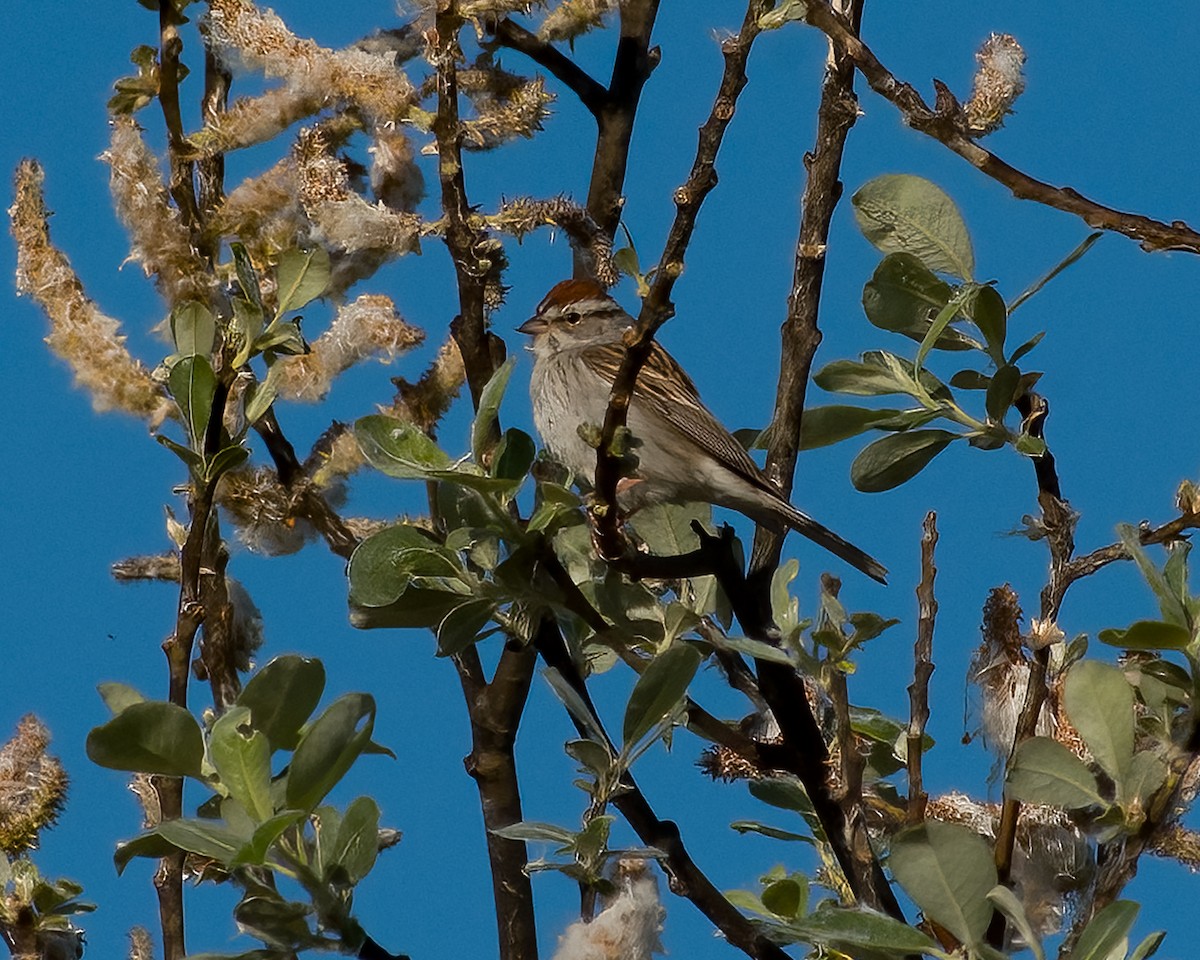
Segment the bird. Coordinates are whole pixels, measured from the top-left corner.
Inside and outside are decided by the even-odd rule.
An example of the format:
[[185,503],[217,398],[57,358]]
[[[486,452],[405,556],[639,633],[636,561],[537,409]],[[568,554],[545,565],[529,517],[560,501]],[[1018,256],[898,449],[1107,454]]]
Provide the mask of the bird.
[[[618,504],[626,516],[651,503],[706,502],[735,510],[775,531],[795,530],[877,581],[886,583],[887,569],[874,558],[793,506],[775,487],[742,446],[705,406],[696,387],[678,362],[656,341],[638,377],[628,410],[627,425],[632,435],[637,465],[618,487]],[[594,475],[597,453],[580,432],[580,426],[603,424],[612,386],[627,350],[623,337],[636,321],[595,280],[569,279],[556,284],[517,331],[529,335],[534,361],[530,390],[535,424],[549,453],[585,483]]]

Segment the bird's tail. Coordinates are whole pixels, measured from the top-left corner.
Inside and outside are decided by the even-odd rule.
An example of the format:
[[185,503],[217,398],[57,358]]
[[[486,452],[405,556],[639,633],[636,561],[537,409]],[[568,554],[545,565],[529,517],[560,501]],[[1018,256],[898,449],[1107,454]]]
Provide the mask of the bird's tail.
[[876,581],[886,584],[887,569],[871,556],[780,498],[778,504],[784,520],[791,528],[839,557]]

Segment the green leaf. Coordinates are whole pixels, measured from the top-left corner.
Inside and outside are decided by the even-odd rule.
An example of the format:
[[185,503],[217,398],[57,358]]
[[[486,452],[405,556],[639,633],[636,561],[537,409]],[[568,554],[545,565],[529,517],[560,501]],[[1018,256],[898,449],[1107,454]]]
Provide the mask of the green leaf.
[[271,768],[270,764],[271,748],[268,738],[251,725],[251,710],[244,706],[234,706],[229,709],[214,723],[209,742],[209,755],[222,783],[258,824],[268,820],[274,813],[270,795]]
[[127,684],[116,682],[106,682],[98,685],[98,690],[105,704],[112,714],[116,715],[132,704],[145,702],[146,698],[138,690]]
[[212,820],[181,818],[163,821],[154,828],[153,832],[177,848],[211,858],[225,865],[230,865],[247,838],[241,836],[235,831]]
[[783,776],[775,776],[751,781],[748,785],[749,792],[757,799],[772,806],[800,813],[807,818],[815,812],[807,793],[797,778]]
[[235,267],[235,272],[244,295],[245,299],[262,313],[263,309],[259,279],[251,259],[244,244],[236,241],[229,244]]
[[861,955],[865,951],[881,951],[890,954],[918,954],[924,952],[936,952],[937,944],[923,932],[885,915],[864,909],[833,907],[826,901],[815,911],[807,916],[779,928],[779,932],[793,942],[824,944],[844,953]]
[[252,676],[236,700],[237,705],[249,708],[253,727],[266,735],[272,749],[294,749],[299,741],[301,728],[318,705],[325,686],[325,670],[320,660],[292,655],[285,655],[274,658]]
[[1157,598],[1164,621],[1188,628],[1190,619],[1185,600],[1150,559],[1141,543],[1139,533],[1131,524],[1119,524],[1117,530],[1118,534],[1126,551],[1136,564]]
[[915,256],[930,270],[968,280],[972,279],[974,271],[973,251],[966,225],[957,207],[949,196],[932,182],[916,176],[899,174],[881,176],[869,181],[851,197],[857,223],[868,240],[884,253],[906,252]]
[[528,434],[518,428],[509,428],[503,435],[494,453],[491,468],[491,475],[496,479],[518,483],[523,480],[528,473],[536,457],[537,449],[535,442]]
[[122,874],[129,862],[136,857],[142,857],[157,859],[167,856],[175,852],[175,847],[155,831],[149,831],[127,841],[118,842],[113,857],[114,863],[118,876]]
[[292,248],[281,254],[276,270],[277,292],[277,314],[281,315],[286,312],[298,309],[322,294],[328,286],[331,273],[330,257],[324,247],[318,245],[307,251]]
[[287,775],[286,794],[288,807],[311,811],[343,777],[370,741],[373,729],[376,709],[374,698],[365,693],[352,693],[341,696],[323,712],[303,734],[293,756]]
[[261,307],[255,305],[248,300],[240,297],[231,299],[234,317],[233,325],[238,335],[239,349],[231,365],[236,369],[247,363],[255,349],[255,344],[264,329],[265,319]]
[[1017,367],[1006,365],[998,368],[992,378],[986,394],[985,403],[988,416],[998,423],[1002,423],[1007,412],[1014,400],[1021,378],[1021,373]]
[[499,408],[509,380],[516,363],[516,357],[510,357],[497,369],[481,392],[478,407],[471,431],[471,441],[473,457],[476,463],[483,463],[487,447],[498,419]]
[[493,600],[478,598],[464,602],[450,610],[437,626],[438,657],[451,657],[460,653],[477,640],[482,630],[491,619],[497,608]]
[[606,735],[597,722],[594,712],[578,691],[574,689],[556,668],[547,668],[544,672],[545,677],[555,695],[563,704],[572,718],[582,727],[588,738],[607,747]]
[[187,301],[174,308],[170,316],[170,325],[176,353],[182,357],[207,356],[212,353],[216,337],[216,321],[212,312],[205,304],[195,301]]
[[910,382],[889,369],[878,365],[849,360],[837,360],[828,364],[813,376],[813,382],[828,392],[865,396],[870,396],[908,393]]
[[959,315],[966,300],[974,289],[973,287],[963,287],[956,292],[937,314],[933,319],[921,340],[914,362],[914,370],[919,372],[929,352],[949,328],[949,324]]
[[470,596],[472,591],[461,578],[467,576],[456,553],[441,546],[419,528],[403,524],[396,524],[370,536],[357,547],[351,557],[348,569],[351,605],[362,607],[382,607],[394,603],[416,586],[431,586],[438,592],[451,594],[447,608],[438,619],[451,607],[457,606]]
[[782,829],[756,821],[740,820],[731,823],[730,828],[741,834],[754,833],[778,840],[811,843],[815,842],[811,836]]
[[769,643],[751,638],[732,636],[727,637],[716,634],[708,638],[717,649],[733,651],[754,659],[795,666],[795,657],[783,648]]
[[1111,646],[1131,650],[1185,650],[1192,639],[1190,632],[1182,626],[1162,621],[1150,621],[1144,620],[1133,623],[1127,630],[1113,629],[1100,630],[1098,637],[1100,641]]
[[1033,737],[1021,743],[1016,750],[1006,776],[1006,792],[1016,799],[1029,803],[1043,804],[1073,809],[1095,806],[1106,807],[1107,803],[1101,795],[1095,777],[1083,762],[1062,744],[1048,737]]
[[1003,885],[997,885],[987,895],[988,900],[1007,917],[1033,954],[1035,960],[1044,960],[1045,954],[1039,939],[1032,926],[1022,903],[1012,890]]
[[960,435],[943,430],[929,429],[896,434],[874,441],[861,451],[851,465],[851,479],[855,488],[864,492],[879,492],[894,488],[915,476],[935,457]]
[[1145,960],[1155,954],[1162,943],[1166,936],[1166,931],[1157,931],[1150,934],[1144,939],[1139,944],[1129,956],[1128,960]]
[[986,390],[991,382],[991,377],[975,370],[965,369],[954,374],[949,381],[952,387],[968,390]]
[[691,502],[682,504],[652,504],[638,510],[632,519],[634,529],[653,554],[665,556],[684,554],[697,548],[699,540],[692,526],[694,521],[706,526],[711,525],[711,506],[705,503]]
[[377,469],[390,476],[403,479],[426,479],[432,471],[447,469],[452,464],[451,458],[414,424],[381,415],[370,415],[355,421],[354,432],[360,448],[368,461]]
[[526,821],[499,828],[495,828],[490,831],[493,835],[507,839],[528,842],[546,842],[568,847],[575,843],[576,833],[566,828],[549,823]]
[[[808,450],[826,446],[860,434],[868,430],[911,412],[894,409],[871,409],[848,405],[828,405],[807,408],[804,412],[801,429],[800,450]],[[920,414],[927,413],[921,409]]]
[[323,846],[323,858],[327,872],[331,864],[338,864],[344,868],[351,882],[357,884],[373,869],[379,846],[378,838],[380,811],[376,801],[368,796],[360,796],[349,805],[338,828],[336,838],[331,847]]
[[1064,706],[1068,717],[1078,730],[1099,766],[1120,786],[1125,779],[1133,756],[1134,738],[1134,691],[1118,668],[1093,660],[1084,660],[1073,665],[1067,675],[1064,694]]
[[1016,364],[1039,344],[1044,337],[1046,332],[1041,331],[1029,339],[1015,350],[1009,360],[1009,363]]
[[251,839],[241,846],[230,866],[246,865],[259,866],[265,863],[268,855],[276,841],[290,828],[305,818],[305,811],[289,810],[280,813],[266,820],[255,829]]
[[1163,785],[1170,771],[1168,765],[1162,757],[1151,749],[1146,749],[1135,754],[1130,765],[1129,775],[1121,785],[1122,789],[1119,799],[1124,806],[1128,806],[1132,801],[1137,800],[1144,809],[1152,797]]
[[[981,285],[975,287],[965,306],[965,311],[984,337],[988,355],[998,368],[1005,365],[1004,348],[1006,339],[1008,310],[1001,296],[992,285]],[[1015,364],[1018,359],[1014,356],[1010,363]]]
[[89,758],[102,767],[133,772],[155,773],[170,776],[200,776],[204,750],[203,736],[196,720],[187,710],[177,705],[160,701],[146,701],[131,704],[106,723],[91,730],[87,738],[86,749]]
[[310,353],[310,348],[301,331],[301,317],[286,321],[275,320],[255,340],[252,345],[252,351],[264,352],[271,351],[278,354],[298,356]]
[[[924,340],[930,329],[932,318],[950,303],[953,292],[951,286],[940,279],[912,254],[896,253],[883,258],[872,278],[864,287],[863,306],[868,320],[879,328],[907,336],[919,342]],[[964,350],[980,347],[978,343],[955,328],[943,328],[933,347],[945,350]]]
[[1088,236],[1061,261],[1046,274],[1029,287],[1016,298],[1009,309],[1010,313],[1032,296],[1037,293],[1049,282],[1084,256],[1092,246],[1102,235],[1103,231],[1096,231]]
[[192,449],[202,454],[205,434],[211,415],[216,382],[216,377],[207,358],[199,356],[190,356],[178,360],[170,369],[168,376],[168,389],[178,406],[189,437]]
[[988,843],[973,831],[963,826],[935,821],[928,821],[920,825],[903,830],[893,838],[889,863],[897,879],[926,916],[945,927],[957,938],[970,947],[983,942],[992,914],[992,907],[986,896],[997,884],[996,870]]
[[764,888],[761,897],[762,903],[773,914],[786,920],[793,920],[802,914],[806,905],[807,891],[795,878],[790,877],[772,882]]
[[623,725],[623,740],[625,749],[629,749],[665,717],[671,713],[684,695],[702,660],[700,653],[693,647],[685,643],[677,643],[659,654],[647,667],[635,684],[626,708]]
[[250,455],[249,451],[239,443],[228,446],[217,452],[208,462],[203,473],[204,479],[210,482],[237,468],[247,461]]
[[1098,912],[1083,931],[1067,960],[1110,960],[1124,955],[1126,941],[1140,908],[1139,904],[1125,900],[1117,900]]

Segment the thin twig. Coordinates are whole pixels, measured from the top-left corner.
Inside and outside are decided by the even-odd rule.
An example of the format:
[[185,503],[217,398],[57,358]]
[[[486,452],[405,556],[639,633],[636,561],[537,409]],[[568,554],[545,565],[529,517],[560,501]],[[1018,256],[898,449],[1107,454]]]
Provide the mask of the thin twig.
[[[598,513],[598,544],[605,559],[619,557],[625,552],[616,503],[616,489],[622,462],[612,448],[614,436],[625,424],[636,379],[652,348],[654,333],[673,313],[670,297],[676,279],[682,273],[684,258],[702,202],[716,184],[715,159],[728,125],[733,117],[738,97],[747,84],[746,65],[753,42],[759,33],[758,19],[770,6],[769,0],[750,0],[740,33],[721,43],[726,65],[710,115],[700,130],[697,152],[687,180],[675,193],[676,214],[648,294],[644,300],[637,322],[627,340],[627,351],[613,383],[598,450],[595,484],[600,506]],[[589,208],[599,223],[604,221],[589,199]]]
[[1013,167],[980,145],[963,131],[957,109],[945,113],[931,108],[912,86],[896,78],[855,34],[850,23],[824,0],[811,0],[807,7],[806,20],[845,48],[872,89],[897,107],[908,125],[940,142],[988,176],[1008,188],[1016,198],[1030,200],[1078,216],[1092,228],[1119,233],[1137,241],[1147,251],[1180,250],[1200,255],[1200,235],[1180,219],[1167,224],[1142,215],[1117,210],[1092,200],[1070,187],[1056,187],[1041,181]]
[[[806,391],[814,355],[822,339],[818,319],[831,219],[842,194],[841,165],[846,141],[859,112],[854,87],[854,67],[842,44],[831,42],[831,64],[827,65],[818,111],[814,148],[804,158],[807,175],[802,200],[802,211],[795,253],[792,285],[788,296],[786,317],[780,332],[781,340],[780,366],[765,472],[779,486],[783,496],[790,498],[797,463]],[[761,525],[756,529],[750,570],[773,570],[778,564],[785,536]],[[848,12],[855,34],[861,21],[863,0],[849,0]]]
[[193,163],[186,157],[187,147],[180,109],[179,95],[180,56],[183,45],[178,30],[178,24],[186,22],[177,8],[174,0],[162,0],[159,4],[159,85],[158,97],[168,136],[168,149],[170,164],[169,191],[179,209],[182,222],[193,229],[197,227],[200,219],[193,181]]
[[932,649],[935,622],[938,608],[934,587],[937,570],[935,563],[935,551],[938,540],[936,512],[931,511],[925,516],[921,546],[921,578],[916,591],[919,609],[916,637],[914,645],[914,669],[913,680],[908,689],[910,700],[910,717],[906,751],[908,787],[907,823],[919,823],[924,820],[927,797],[923,784],[922,765],[924,734],[930,714],[928,691],[930,678],[933,672]]

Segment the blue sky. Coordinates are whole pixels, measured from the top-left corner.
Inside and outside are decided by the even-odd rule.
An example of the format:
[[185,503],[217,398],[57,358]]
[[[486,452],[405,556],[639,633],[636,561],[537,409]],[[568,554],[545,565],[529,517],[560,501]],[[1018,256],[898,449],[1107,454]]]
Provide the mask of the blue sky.
[[[173,624],[175,595],[164,585],[117,586],[106,572],[115,559],[165,549],[164,505],[183,509],[171,488],[184,480],[178,465],[132,418],[98,415],[42,343],[46,321],[8,280],[1,289],[0,394],[11,450],[0,480],[0,534],[10,557],[0,593],[9,612],[0,634],[0,738],[29,710],[45,719],[74,782],[69,807],[37,857],[44,872],[77,878],[102,909],[87,921],[92,956],[116,954],[131,924],[157,925],[149,863],[134,864],[119,881],[109,860],[113,843],[138,831],[139,814],[120,774],[93,768],[82,752],[87,731],[107,716],[94,685],[115,678],[164,697],[167,676],[159,646]],[[868,0],[864,35],[884,64],[928,94],[932,76],[967,95],[977,46],[992,31],[1014,33],[1029,52],[1027,93],[988,146],[1017,167],[1112,205],[1162,218],[1199,220],[1192,142],[1200,111],[1180,76],[1200,43],[1200,25],[1189,2],[1161,2],[1150,24],[1120,5]],[[364,926],[387,948],[417,956],[494,956],[490,895],[475,791],[460,763],[470,746],[457,679],[426,633],[359,633],[347,626],[342,561],[315,546],[292,558],[262,559],[237,548],[231,567],[265,613],[268,656],[296,650],[325,660],[332,691],[370,690],[381,703],[376,735],[399,759],[363,759],[344,795],[372,792],[405,841],[385,856],[357,899]],[[1178,480],[1197,477],[1194,356],[1196,258],[1182,253],[1147,255],[1123,237],[1105,236],[1085,260],[1015,314],[1013,338],[1048,332],[1032,359],[1053,409],[1047,428],[1067,499],[1082,513],[1077,539],[1082,551],[1112,541],[1117,522],[1169,519]],[[873,643],[851,682],[855,702],[905,714],[921,517],[937,508],[941,532],[932,731],[940,743],[925,766],[930,790],[985,791],[990,758],[978,744],[963,748],[963,680],[988,588],[1009,581],[1033,614],[1046,569],[1043,547],[1006,534],[1036,509],[1033,470],[1016,454],[952,448],[905,488],[871,496],[851,491],[847,469],[861,442],[803,455],[795,497],[800,506],[881,558],[894,573],[887,589],[847,575],[846,605],[901,618],[903,624]],[[771,414],[777,331],[789,285],[804,151],[811,146],[824,41],[798,27],[762,37],[750,62],[750,82],[718,162],[721,183],[706,205],[676,294],[677,316],[659,334],[730,427],[762,426]],[[104,311],[123,320],[133,351],[153,366],[165,349],[148,331],[164,312],[152,286],[126,258],[127,238],[111,213],[107,189],[105,103],[134,46],[155,41],[155,17],[132,0],[69,6],[19,0],[0,11],[11,54],[2,60],[0,169],[32,155],[44,163],[53,234]],[[1015,199],[937,144],[912,131],[859,81],[863,116],[852,132],[843,173],[848,194],[879,173],[916,173],[936,181],[957,200],[973,233],[979,274],[1011,298],[1079,242],[1088,229],[1072,217]],[[740,3],[664,2],[655,36],[665,55],[646,91],[631,161],[625,218],[646,263],[656,259],[722,65],[712,36],[741,22]],[[682,733],[669,756],[657,749],[636,772],[659,816],[677,818],[697,860],[722,888],[747,887],[776,862],[806,866],[797,850],[732,833],[727,822],[745,816],[781,821],[736,786],[712,785],[692,767],[701,743]],[[391,294],[406,317],[429,331],[430,344],[387,369],[371,363],[348,374],[321,408],[285,407],[279,416],[301,450],[333,419],[353,419],[391,396],[389,376],[419,374],[455,310],[451,268],[444,249],[430,241],[423,256],[389,266],[361,290]],[[544,135],[492,155],[470,157],[466,180],[472,201],[492,209],[502,196],[584,194],[592,141],[591,118],[551,81],[561,95]],[[835,219],[822,312],[821,363],[878,347],[905,349],[862,317],[861,290],[878,260],[842,204]],[[519,745],[527,818],[575,824],[584,804],[560,745],[571,733],[565,716],[538,680]],[[1060,622],[1069,637],[1155,615],[1151,595],[1128,565],[1074,587]],[[511,296],[493,322],[514,353],[523,347],[514,328],[570,266],[568,246],[539,235],[509,248]],[[281,0],[276,7],[297,33],[337,46],[398,20],[392,6]],[[1137,933],[1171,925],[1189,876],[1177,865],[1147,860],[1131,893],[1145,902]],[[229,891],[204,887],[192,894],[190,949],[233,949]],[[674,957],[732,956],[686,902],[667,897],[666,945]],[[420,507],[418,487],[363,474],[354,484],[354,510],[383,517]],[[545,957],[570,917],[577,893],[564,879],[535,877]],[[806,543],[790,543],[801,560],[800,606],[811,614],[824,557]],[[698,697],[716,714],[744,709],[713,675],[702,677]],[[528,425],[524,360],[503,410],[506,422]],[[605,77],[612,42],[604,35],[578,44],[578,57]],[[614,723],[630,678],[618,672],[595,681]],[[273,163],[278,147],[230,160],[230,184]],[[453,454],[467,450],[467,417],[460,409],[441,431]],[[138,116],[160,144],[160,116],[151,108]],[[1182,957],[1184,932],[1178,925],[1163,954]],[[11,278],[14,248],[4,233],[0,259]],[[194,35],[183,59],[200,67]],[[628,283],[617,292],[631,310],[636,302]],[[195,99],[198,71],[183,95]]]

